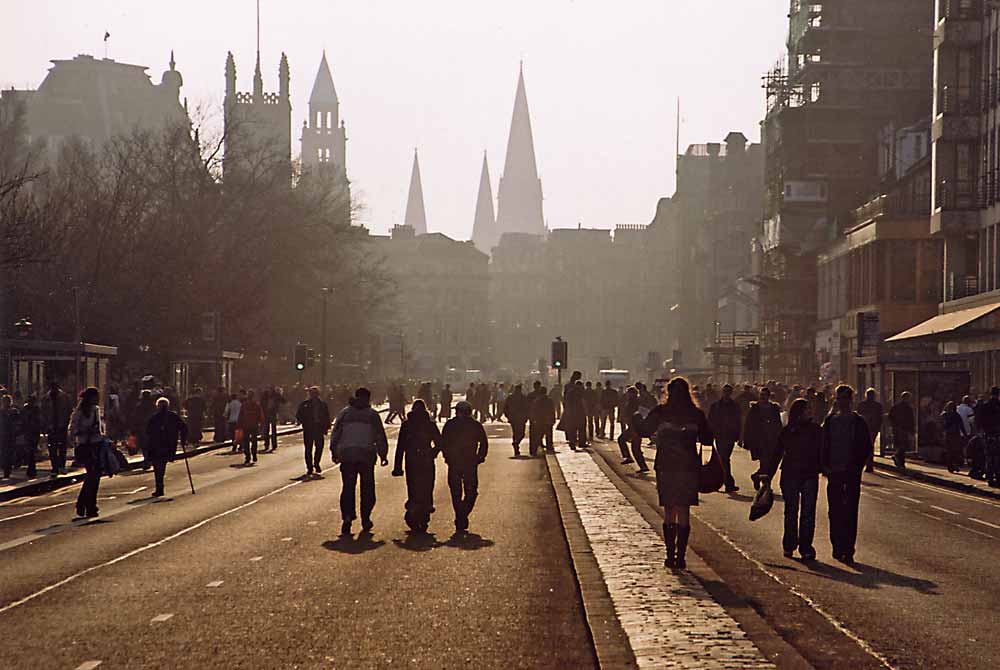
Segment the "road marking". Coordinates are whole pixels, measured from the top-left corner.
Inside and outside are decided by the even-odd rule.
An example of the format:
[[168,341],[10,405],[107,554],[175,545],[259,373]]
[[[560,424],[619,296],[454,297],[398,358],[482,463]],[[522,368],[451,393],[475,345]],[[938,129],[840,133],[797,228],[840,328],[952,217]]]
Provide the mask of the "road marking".
[[285,537],[280,539],[283,542],[289,542],[293,540],[293,538],[291,537]]
[[943,521],[943,518],[928,513],[922,512],[918,513],[928,518],[939,521]]
[[83,663],[76,667],[75,670],[94,670],[102,664],[102,660],[91,660]]
[[958,524],[951,524],[956,527],[969,532],[985,537],[992,539],[997,539],[997,538],[987,533],[979,531],[975,529],[965,526]]
[[942,512],[952,515],[959,515],[960,513],[949,509],[934,505],[931,505],[931,508],[935,509]]
[[310,521],[306,523],[310,526],[316,526],[320,522],[316,521]]
[[899,495],[898,497],[904,500],[906,500],[913,503],[919,504],[923,504],[923,501],[910,497],[903,495]]
[[115,558],[82,570],[24,597],[0,607],[0,614],[4,613],[31,601],[40,596],[57,589],[101,568],[113,565],[160,546],[200,528],[214,521],[247,508],[263,500],[300,484],[300,480],[282,486],[255,499],[225,511],[221,512],[161,539],[125,553]]
[[166,622],[174,616],[173,613],[164,613],[156,616],[151,619],[149,623],[159,623]]
[[248,559],[252,562],[257,562],[263,560],[263,556],[255,556]]
[[25,513],[0,519],[0,523],[34,515],[40,512],[59,507],[73,503],[70,501],[66,501],[64,502],[55,504],[39,508],[30,512]]
[[223,584],[225,582],[222,580],[218,580],[210,582],[206,585],[209,588],[217,588]]
[[992,528],[1000,530],[1000,526],[974,517],[968,517],[969,520]]
[[959,492],[940,486],[932,485],[906,479],[899,476],[885,472],[879,472],[875,475],[882,478],[891,479],[898,483],[926,489],[934,492],[964,499],[970,501],[976,502],[994,507],[1000,508],[1000,503],[995,502],[978,495],[973,495]]
[[132,495],[144,490],[148,489],[148,486],[142,486],[130,491],[123,493],[123,495]]

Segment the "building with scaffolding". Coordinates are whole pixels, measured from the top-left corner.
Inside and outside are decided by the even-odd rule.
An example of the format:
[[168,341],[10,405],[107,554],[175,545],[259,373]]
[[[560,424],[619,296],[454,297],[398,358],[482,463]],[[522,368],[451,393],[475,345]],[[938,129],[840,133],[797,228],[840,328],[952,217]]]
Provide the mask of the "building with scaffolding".
[[790,1],[787,58],[764,77],[767,108],[761,131],[765,155],[765,209],[760,233],[757,283],[759,287],[764,377],[798,382],[817,378],[816,354],[817,310],[817,253],[820,247],[842,235],[856,221],[852,212],[881,190],[877,152],[879,131],[888,126],[903,127],[927,114],[932,98],[932,44],[933,4],[908,0],[828,0],[821,2]]

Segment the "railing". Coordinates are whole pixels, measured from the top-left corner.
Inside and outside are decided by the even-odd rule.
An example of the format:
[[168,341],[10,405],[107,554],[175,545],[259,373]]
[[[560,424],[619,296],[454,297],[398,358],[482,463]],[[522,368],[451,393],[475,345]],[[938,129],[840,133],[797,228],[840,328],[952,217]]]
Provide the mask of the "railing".
[[884,194],[874,198],[854,210],[853,215],[855,223],[860,224],[879,217],[923,215],[930,214],[930,192],[922,194],[898,193]]
[[967,86],[963,87],[946,85],[941,87],[939,96],[941,113],[948,115],[958,115],[962,116],[977,115],[979,111],[979,104],[977,92],[973,87]]
[[944,210],[974,210],[979,209],[983,206],[982,189],[980,184],[977,180],[969,179],[963,180],[944,180],[939,182],[937,192],[937,205]]
[[947,288],[947,300],[955,300],[976,295],[980,292],[979,287],[978,277],[974,275],[962,275],[954,273],[949,273],[949,284]]
[[983,0],[939,0],[939,19],[945,19],[968,20],[981,18],[982,14]]

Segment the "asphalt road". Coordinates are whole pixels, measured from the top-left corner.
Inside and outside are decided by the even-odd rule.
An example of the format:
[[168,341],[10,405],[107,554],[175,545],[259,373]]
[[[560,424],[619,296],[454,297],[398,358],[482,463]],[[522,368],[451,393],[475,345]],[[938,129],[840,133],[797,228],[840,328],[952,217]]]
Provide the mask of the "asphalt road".
[[545,460],[514,460],[503,436],[509,428],[496,424],[489,427],[493,442],[490,457],[480,472],[480,496],[467,537],[455,539],[443,463],[439,463],[431,538],[408,536],[402,518],[406,484],[380,467],[374,535],[339,539],[339,472],[328,466],[323,479],[300,481],[304,467],[298,435],[282,439],[278,453],[262,455],[257,467],[243,468],[241,456],[218,452],[191,459],[198,495],[191,496],[182,463],[168,468],[167,499],[151,500],[152,473],[132,473],[102,481],[100,521],[70,523],[77,486],[0,505],[0,627],[4,643],[3,668],[255,668],[480,667],[485,668],[594,667],[595,661]]
[[[753,489],[748,475],[757,468],[743,449],[736,449],[733,471],[742,490],[732,497],[719,493],[703,495],[701,505],[693,510],[695,516],[692,546],[735,592],[818,668],[943,668],[958,670],[1000,667],[1000,617],[996,616],[1000,595],[1000,505],[991,501],[884,474],[865,474],[856,565],[850,569],[832,560],[828,532],[825,481],[821,480],[815,545],[820,559],[811,564],[783,557],[781,547],[783,504],[779,495],[769,516],[755,522],[747,521]],[[633,466],[620,467],[617,446],[598,442],[597,450],[647,502],[656,505],[654,478],[635,474]]]

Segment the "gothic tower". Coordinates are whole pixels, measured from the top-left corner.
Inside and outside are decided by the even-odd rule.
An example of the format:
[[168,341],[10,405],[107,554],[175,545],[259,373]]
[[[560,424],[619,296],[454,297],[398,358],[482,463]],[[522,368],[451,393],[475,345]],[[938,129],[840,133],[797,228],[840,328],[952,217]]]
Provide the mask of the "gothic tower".
[[541,182],[538,175],[522,66],[519,75],[503,173],[498,185],[497,236],[510,232],[517,232],[544,235],[546,231],[543,215]]
[[481,174],[473,225],[472,239],[476,247],[485,254],[490,254],[493,247],[500,241],[494,214],[492,191],[488,167],[486,152],[484,152]]
[[303,125],[301,139],[301,159],[304,177],[315,178],[328,189],[338,191],[338,206],[342,205],[349,216],[350,206],[350,189],[346,168],[346,126],[339,116],[339,100],[324,50],[308,103],[308,116]]
[[257,54],[252,93],[238,92],[235,60],[229,51],[226,64],[226,90],[224,102],[225,155],[223,164],[224,178],[231,178],[254,171],[259,172],[259,166],[266,166],[279,172],[282,179],[291,179],[291,107],[289,95],[289,84],[290,76],[287,58],[282,52],[279,68],[279,89],[277,93],[264,91],[259,52]]
[[427,233],[426,217],[422,189],[422,185],[417,153],[415,148],[409,190],[404,219],[404,224],[413,228],[415,234],[420,235]]

